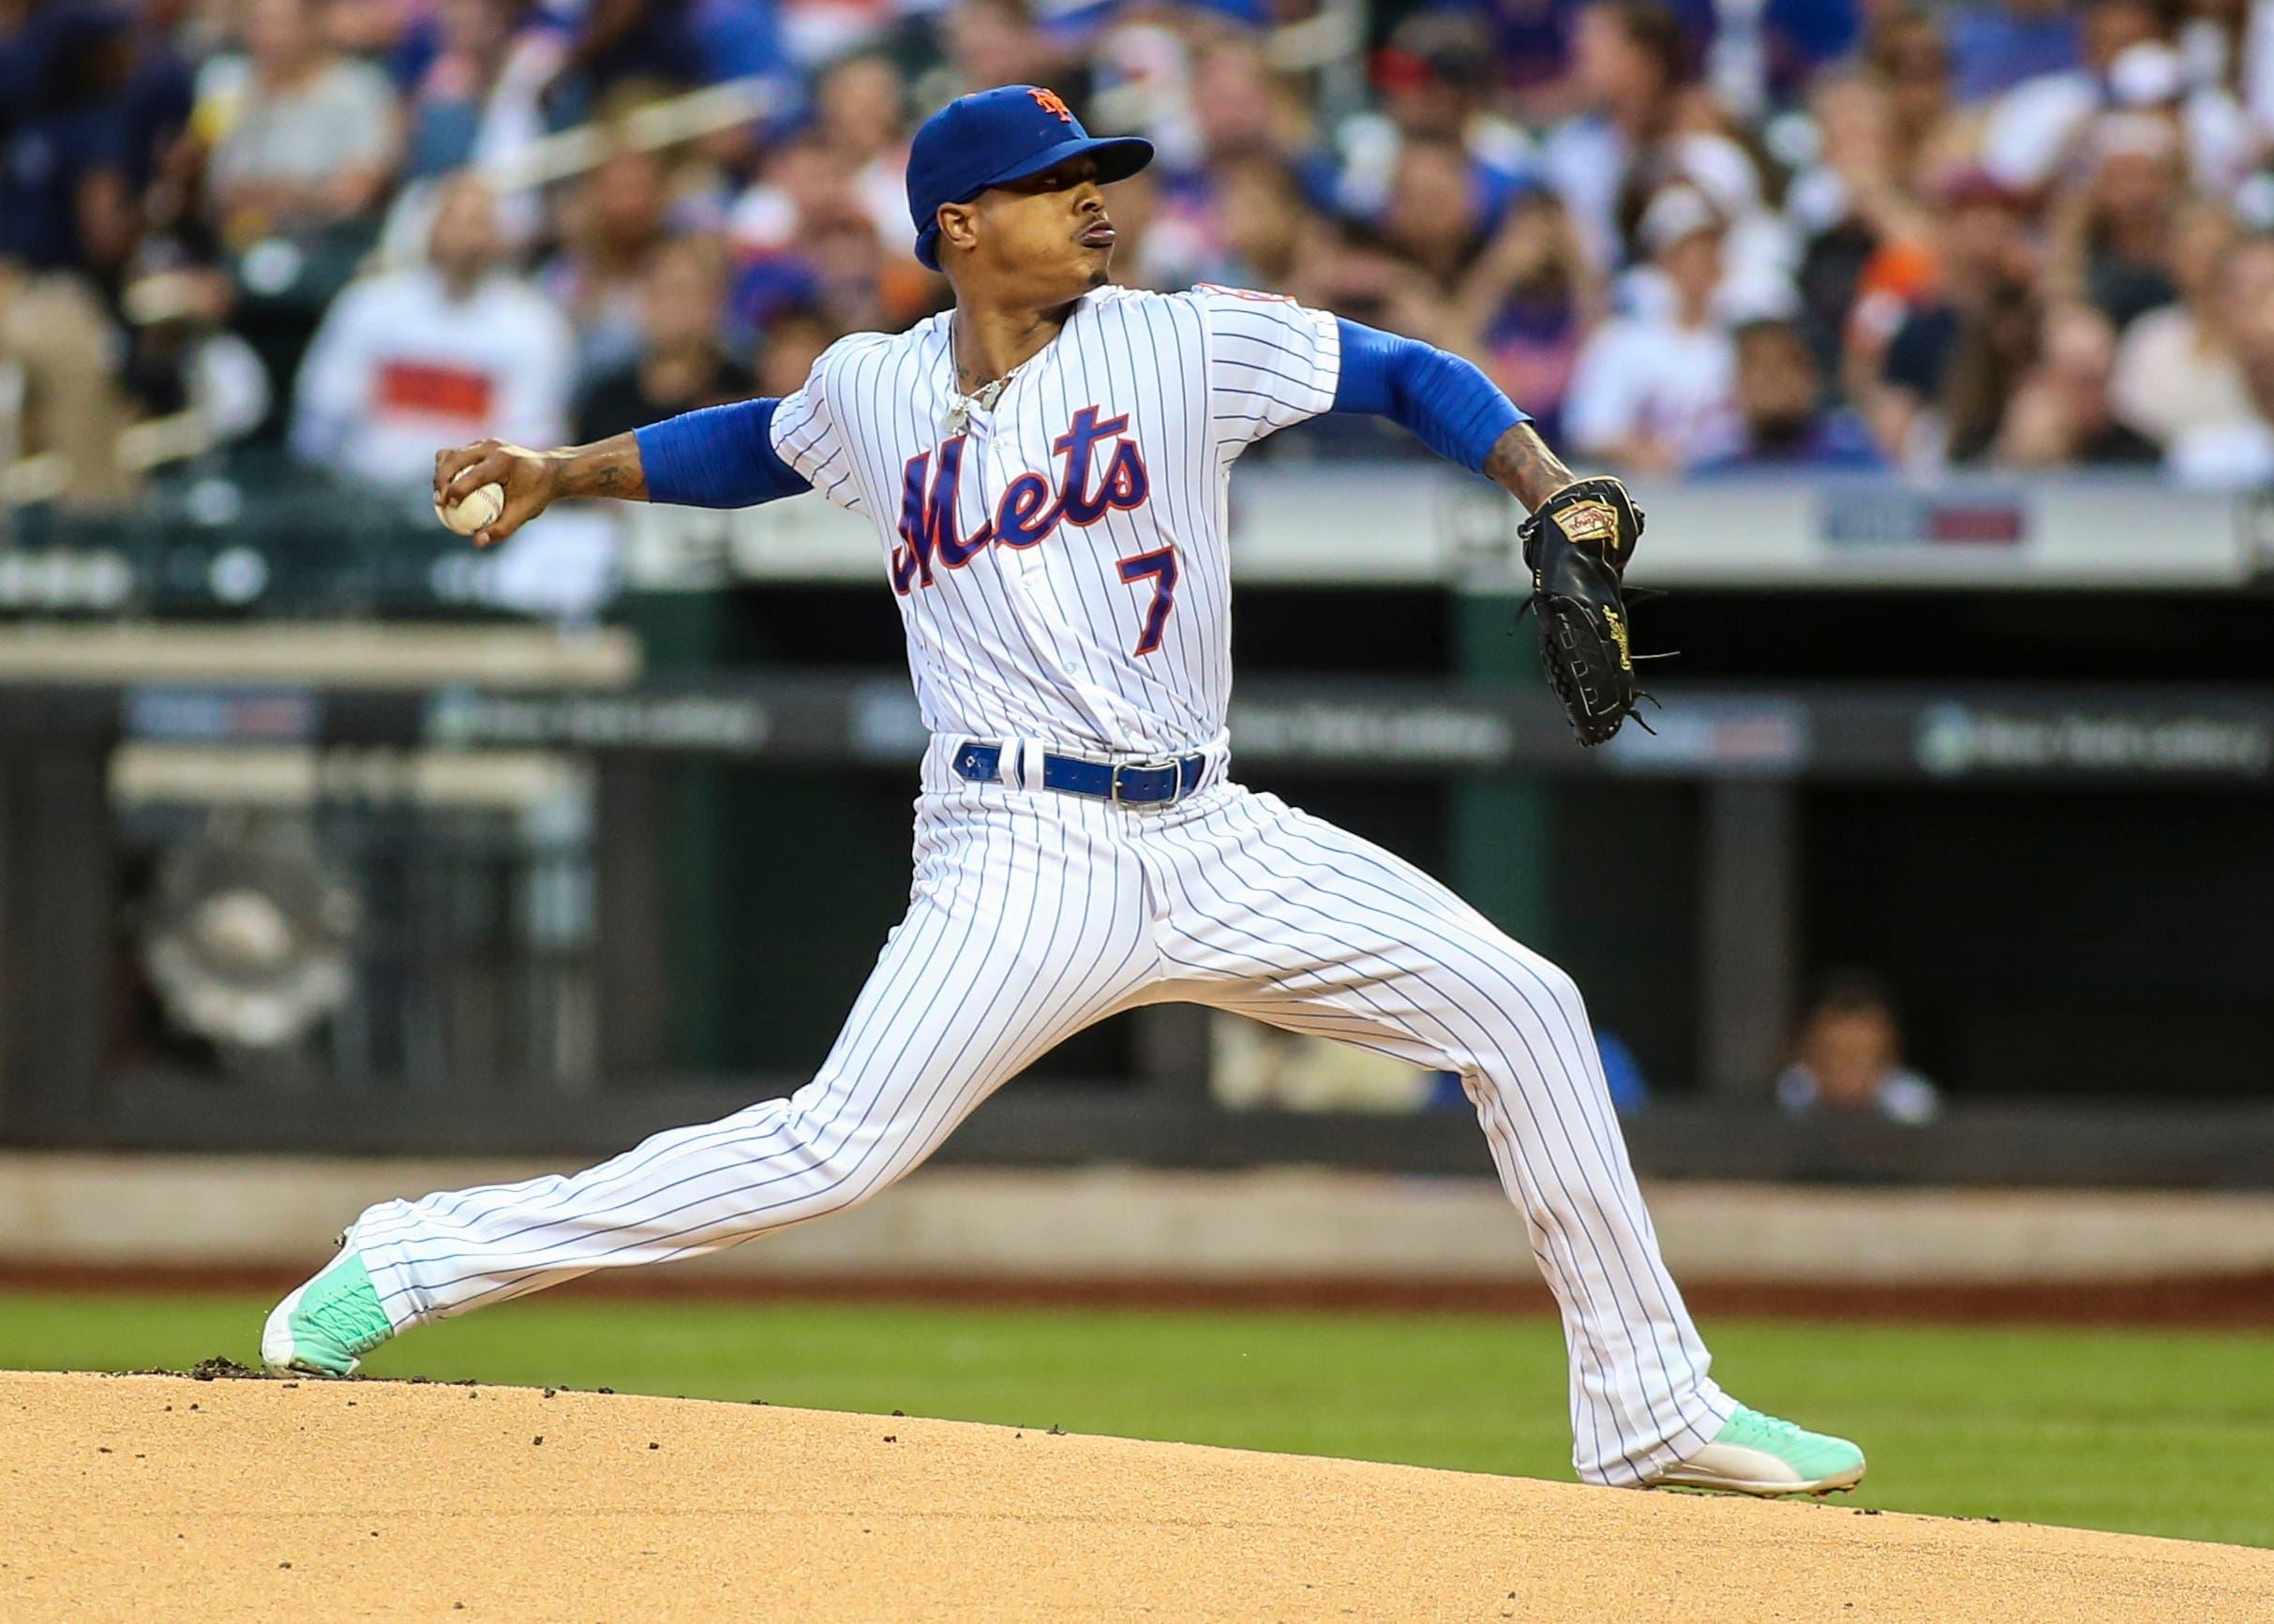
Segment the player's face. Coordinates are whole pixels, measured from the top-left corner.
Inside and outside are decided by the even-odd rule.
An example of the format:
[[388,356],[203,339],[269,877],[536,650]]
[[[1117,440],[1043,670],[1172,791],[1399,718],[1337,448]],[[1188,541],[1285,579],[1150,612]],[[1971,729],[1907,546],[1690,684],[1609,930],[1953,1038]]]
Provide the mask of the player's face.
[[974,242],[965,271],[991,292],[1049,304],[1073,298],[1106,282],[1115,233],[1108,215],[1093,157],[1078,157],[1032,177],[984,192],[971,206]]

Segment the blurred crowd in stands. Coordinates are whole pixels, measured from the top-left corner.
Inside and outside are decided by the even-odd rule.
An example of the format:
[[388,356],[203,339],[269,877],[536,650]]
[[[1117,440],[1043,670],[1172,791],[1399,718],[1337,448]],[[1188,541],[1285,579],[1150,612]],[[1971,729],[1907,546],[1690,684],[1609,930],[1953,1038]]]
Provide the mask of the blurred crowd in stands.
[[[138,471],[116,453],[122,424],[192,411],[208,431],[386,487],[423,484],[436,446],[487,432],[535,444],[595,438],[698,404],[790,390],[836,335],[920,319],[947,293],[912,258],[901,164],[913,122],[954,94],[1009,81],[1055,85],[1097,130],[1135,130],[1159,143],[1155,168],[1110,192],[1122,280],[1164,289],[1202,280],[1270,289],[1470,354],[1577,459],[1652,474],[1788,469],[2162,466],[2185,482],[2230,489],[2274,480],[2274,0],[1452,0],[1421,8],[1287,0],[0,0],[0,419],[15,426],[0,460],[53,452],[61,500],[88,508],[134,499]],[[657,106],[715,84],[750,94],[741,112],[668,126]]]

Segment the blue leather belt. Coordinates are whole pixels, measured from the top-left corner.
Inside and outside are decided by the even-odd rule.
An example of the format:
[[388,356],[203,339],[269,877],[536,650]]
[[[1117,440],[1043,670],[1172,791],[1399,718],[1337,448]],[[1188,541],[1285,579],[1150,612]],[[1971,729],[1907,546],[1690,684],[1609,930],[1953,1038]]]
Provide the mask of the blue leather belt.
[[[1051,790],[1120,804],[1145,805],[1174,803],[1199,787],[1207,763],[1204,753],[1151,763],[1111,764],[1048,753],[1042,755],[1041,786]],[[954,771],[967,782],[998,782],[1003,747],[997,744],[965,742],[951,759]]]

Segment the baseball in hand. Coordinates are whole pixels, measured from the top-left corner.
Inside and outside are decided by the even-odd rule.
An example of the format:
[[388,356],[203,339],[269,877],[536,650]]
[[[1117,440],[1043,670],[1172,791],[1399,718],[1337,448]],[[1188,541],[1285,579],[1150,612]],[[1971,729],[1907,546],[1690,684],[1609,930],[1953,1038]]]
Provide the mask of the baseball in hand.
[[501,484],[494,482],[481,485],[445,510],[438,499],[435,507],[438,516],[448,529],[461,535],[471,537],[499,519],[504,508],[504,492]]

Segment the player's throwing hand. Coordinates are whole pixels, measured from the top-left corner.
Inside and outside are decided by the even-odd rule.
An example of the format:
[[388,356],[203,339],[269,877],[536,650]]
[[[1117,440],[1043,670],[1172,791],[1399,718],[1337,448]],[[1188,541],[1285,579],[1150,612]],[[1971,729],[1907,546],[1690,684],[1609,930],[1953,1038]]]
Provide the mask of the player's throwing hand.
[[434,501],[439,514],[447,514],[486,485],[496,484],[503,490],[503,511],[471,534],[476,545],[486,547],[504,539],[551,503],[558,494],[559,461],[550,455],[490,438],[466,445],[437,452]]
[[498,516],[471,533],[475,545],[486,547],[501,542],[558,499],[576,498],[647,499],[648,488],[638,445],[634,434],[624,433],[586,445],[540,452],[490,438],[437,452],[434,499],[438,511],[446,514],[486,484],[497,484],[503,492],[503,506]]

